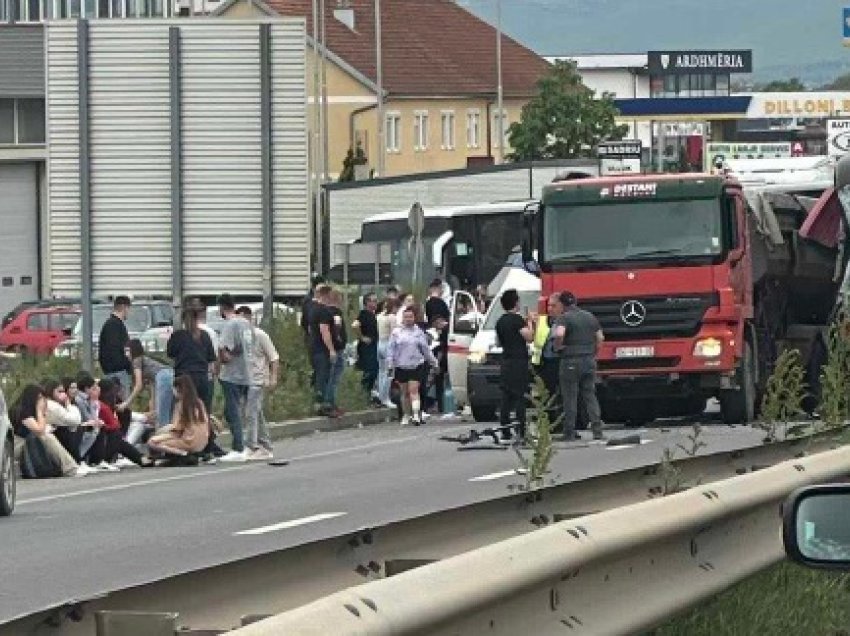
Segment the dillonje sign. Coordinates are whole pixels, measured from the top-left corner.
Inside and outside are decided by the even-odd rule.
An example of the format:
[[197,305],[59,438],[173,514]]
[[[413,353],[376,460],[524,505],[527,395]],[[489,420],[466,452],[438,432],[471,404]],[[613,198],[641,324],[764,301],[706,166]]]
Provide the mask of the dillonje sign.
[[751,50],[680,51],[648,51],[648,69],[652,75],[661,75],[695,73],[751,73],[753,68]]

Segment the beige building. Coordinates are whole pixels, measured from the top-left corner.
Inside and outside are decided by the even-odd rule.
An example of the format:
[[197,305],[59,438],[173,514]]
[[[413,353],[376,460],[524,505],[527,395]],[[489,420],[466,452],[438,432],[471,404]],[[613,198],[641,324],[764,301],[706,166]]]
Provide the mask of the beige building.
[[[449,0],[383,0],[381,20],[382,62],[385,120],[385,154],[386,176],[464,168],[469,164],[499,162],[497,105],[496,32],[492,27]],[[374,0],[325,0],[327,115],[327,170],[332,180],[339,176],[347,150],[360,145],[368,158],[368,169],[378,172],[379,154]],[[535,93],[536,80],[549,69],[546,60],[503,35],[502,62],[504,129],[520,118],[521,108]],[[312,45],[312,0],[228,0],[215,13],[222,18],[254,18],[262,16],[305,16],[311,52],[316,50]],[[313,59],[308,60],[308,95],[315,95],[313,80]],[[311,140],[321,139],[311,129]],[[505,153],[510,152],[506,134]],[[312,129],[316,118],[309,116]]]

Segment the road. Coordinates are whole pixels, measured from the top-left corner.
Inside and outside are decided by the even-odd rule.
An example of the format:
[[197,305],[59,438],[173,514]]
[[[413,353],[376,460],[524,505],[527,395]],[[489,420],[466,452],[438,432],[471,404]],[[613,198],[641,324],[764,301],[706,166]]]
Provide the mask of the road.
[[[183,468],[132,469],[82,478],[19,482],[18,507],[12,517],[3,520],[0,547],[0,623],[67,601],[93,597],[100,593],[356,530],[505,495],[509,486],[524,480],[513,472],[519,465],[512,451],[492,450],[458,452],[458,445],[438,438],[467,431],[472,424],[451,420],[431,423],[419,428],[388,425],[322,434],[277,443],[276,457],[290,459],[289,465],[237,464]],[[557,451],[552,463],[552,476],[562,483],[658,462],[665,447],[675,448],[692,429],[686,425],[644,429],[641,446],[613,447],[591,442],[556,443]],[[703,429],[704,454],[758,445],[764,434],[754,429],[710,424]]]

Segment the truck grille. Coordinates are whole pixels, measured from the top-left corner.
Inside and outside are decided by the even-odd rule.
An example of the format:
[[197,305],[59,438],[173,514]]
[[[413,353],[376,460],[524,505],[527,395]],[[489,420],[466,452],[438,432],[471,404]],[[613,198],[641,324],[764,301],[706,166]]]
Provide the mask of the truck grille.
[[641,340],[674,337],[692,337],[698,332],[701,321],[707,310],[719,302],[716,294],[695,296],[660,296],[597,300],[579,303],[581,307],[595,315],[601,324],[607,341]]
[[611,360],[598,360],[597,367],[599,371],[633,370],[644,369],[676,368],[682,360],[679,356],[671,356],[667,357],[646,358]]

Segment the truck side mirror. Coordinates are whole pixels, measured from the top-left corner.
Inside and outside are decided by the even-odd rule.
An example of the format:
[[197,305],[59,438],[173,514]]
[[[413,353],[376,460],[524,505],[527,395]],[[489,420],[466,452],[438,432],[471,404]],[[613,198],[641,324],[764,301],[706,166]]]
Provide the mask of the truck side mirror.
[[790,559],[808,567],[827,569],[846,570],[850,569],[850,485],[846,484],[808,486],[793,493],[783,505],[783,540],[786,553]]
[[837,163],[835,167],[834,180],[835,188],[839,190],[846,186],[850,185],[850,154],[845,154]]
[[532,239],[534,223],[540,210],[540,204],[536,202],[527,205],[523,211],[523,233],[521,245],[521,249],[523,264],[527,264],[533,260],[533,243]]

